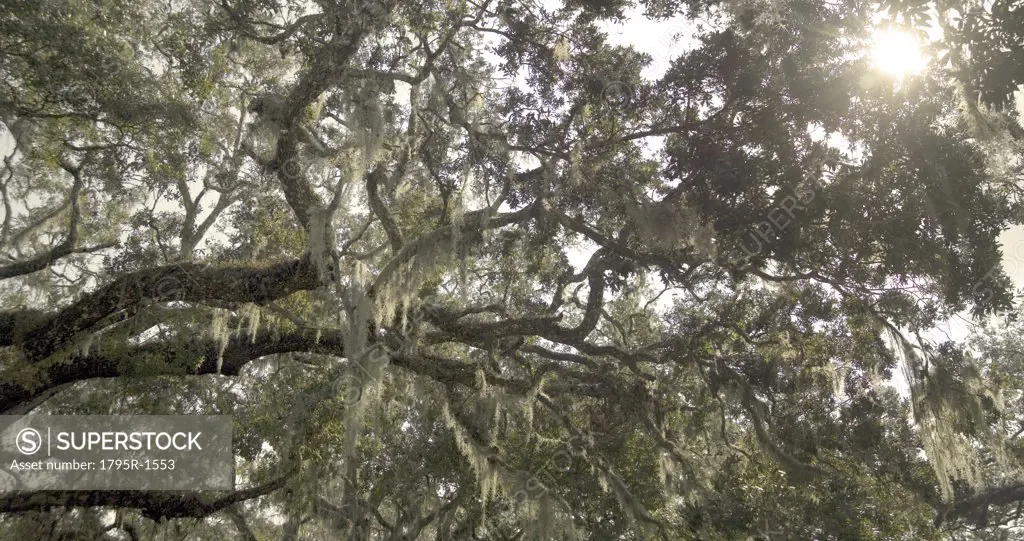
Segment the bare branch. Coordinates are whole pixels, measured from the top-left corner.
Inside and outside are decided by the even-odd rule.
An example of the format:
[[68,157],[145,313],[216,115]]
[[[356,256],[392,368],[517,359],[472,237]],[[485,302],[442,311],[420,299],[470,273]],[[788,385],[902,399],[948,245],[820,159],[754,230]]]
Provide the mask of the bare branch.
[[[81,173],[81,166],[73,166],[62,162],[61,166],[74,177],[74,182],[66,202],[51,214],[56,215],[69,205],[71,209],[69,228],[64,240],[52,249],[29,260],[13,263],[0,268],[0,280],[32,273],[46,268],[56,261],[73,253],[88,253],[111,247],[117,243],[110,242],[88,247],[77,247],[78,237],[78,230],[81,212],[79,204],[79,200],[84,183]],[[18,234],[16,238],[24,234],[26,230]],[[50,218],[43,218],[44,222]]]
[[397,253],[403,248],[403,237],[396,223],[378,193],[378,186],[384,176],[383,165],[379,164],[373,171],[366,175],[366,190],[370,208],[379,219],[388,237],[393,252]]

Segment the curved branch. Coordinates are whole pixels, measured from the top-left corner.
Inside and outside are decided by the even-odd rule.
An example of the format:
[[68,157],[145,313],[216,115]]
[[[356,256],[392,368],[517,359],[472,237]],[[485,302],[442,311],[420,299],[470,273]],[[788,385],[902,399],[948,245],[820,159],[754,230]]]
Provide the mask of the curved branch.
[[9,513],[19,513],[33,511],[46,511],[53,508],[96,507],[137,508],[146,517],[156,521],[166,518],[202,518],[228,508],[237,503],[261,497],[281,488],[298,469],[297,464],[279,477],[264,484],[214,497],[201,493],[180,493],[136,490],[120,491],[72,491],[52,490],[11,493],[0,497],[0,510]]
[[[321,284],[314,264],[307,258],[275,264],[266,268],[236,267],[215,268],[185,263],[144,269],[125,276],[84,296],[23,336],[20,344],[30,362],[38,362],[56,353],[74,341],[78,334],[87,331],[111,314],[149,302],[223,300],[243,303],[248,302],[262,304],[301,290],[313,290]],[[0,336],[0,346],[11,345],[13,338]]]
[[[61,167],[73,176],[74,182],[67,200],[64,204],[37,223],[43,223],[61,212],[70,205],[70,221],[66,237],[61,243],[50,250],[29,260],[13,263],[0,268],[0,280],[32,273],[46,268],[56,261],[73,253],[88,253],[115,246],[114,242],[88,247],[77,247],[78,237],[78,230],[81,213],[78,199],[85,182],[81,175],[81,166],[74,167],[62,162]],[[17,235],[24,234],[26,230]]]
[[954,501],[946,510],[941,511],[935,521],[936,528],[944,522],[960,518],[980,516],[986,511],[989,506],[1001,506],[1024,501],[1024,484],[1016,484],[988,490],[973,496]]
[[728,374],[729,378],[741,387],[742,395],[742,402],[744,409],[750,416],[757,439],[784,467],[788,473],[798,480],[807,480],[826,475],[826,471],[816,466],[802,462],[781,448],[774,440],[766,427],[767,423],[760,411],[766,407],[755,395],[752,386],[738,373],[723,363],[718,364]]
[[588,283],[589,291],[587,303],[583,318],[580,324],[570,332],[575,336],[582,340],[594,330],[600,320],[604,304],[604,268],[600,263],[600,259],[601,255],[599,250],[593,257],[598,260],[598,264],[593,265],[588,274]]
[[279,128],[275,157],[268,168],[276,174],[281,182],[286,200],[295,213],[300,224],[308,233],[315,216],[325,205],[309,181],[300,162],[299,150],[300,124],[303,110],[325,92],[342,81],[347,68],[365,36],[370,35],[382,28],[397,3],[393,0],[382,0],[378,2],[360,2],[354,6],[339,6],[341,12],[347,7],[352,11],[346,18],[347,24],[339,24],[335,33],[329,42],[317,52],[308,68],[301,73],[298,80],[282,102],[269,106],[268,102],[277,100],[264,99],[261,114]]
[[0,268],[0,280],[30,274],[46,268],[62,258],[75,253],[91,253],[116,246],[116,242],[109,242],[87,247],[71,247],[66,241],[49,251],[30,260],[13,263]]
[[378,188],[380,183],[384,176],[383,165],[378,165],[375,169],[366,176],[366,189],[369,205],[371,209],[381,222],[392,248],[393,252],[397,253],[402,249],[403,243],[403,237],[398,226],[380,197]]

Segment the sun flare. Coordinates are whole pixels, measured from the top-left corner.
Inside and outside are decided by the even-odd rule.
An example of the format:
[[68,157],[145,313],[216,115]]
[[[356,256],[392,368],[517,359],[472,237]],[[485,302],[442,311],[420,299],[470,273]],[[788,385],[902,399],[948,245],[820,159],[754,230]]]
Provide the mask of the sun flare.
[[904,76],[919,73],[924,69],[927,63],[927,58],[923,52],[920,41],[908,33],[891,29],[876,31],[871,50],[872,61],[878,69],[895,77],[900,78]]

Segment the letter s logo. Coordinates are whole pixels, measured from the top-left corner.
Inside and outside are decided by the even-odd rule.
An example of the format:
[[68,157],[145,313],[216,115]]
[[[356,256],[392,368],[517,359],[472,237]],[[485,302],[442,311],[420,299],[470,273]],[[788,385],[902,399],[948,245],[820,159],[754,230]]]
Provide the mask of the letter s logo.
[[30,428],[24,428],[16,435],[16,445],[19,451],[26,455],[31,455],[37,452],[42,446],[42,438],[40,434],[37,430]]

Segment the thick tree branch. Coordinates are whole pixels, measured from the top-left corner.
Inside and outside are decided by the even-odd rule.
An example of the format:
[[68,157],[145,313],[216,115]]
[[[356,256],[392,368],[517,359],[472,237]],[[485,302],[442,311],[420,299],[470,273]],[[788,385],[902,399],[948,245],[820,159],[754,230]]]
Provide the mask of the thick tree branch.
[[[225,346],[211,337],[185,342],[174,338],[127,348],[105,349],[101,344],[86,354],[73,354],[65,361],[45,366],[41,375],[45,383],[30,389],[8,382],[0,382],[0,414],[23,414],[73,383],[100,378],[132,377],[133,373],[145,373],[147,377],[160,375],[193,376],[211,374],[237,376],[249,362],[270,355],[299,352],[345,357],[344,340],[340,333],[318,333],[312,329],[300,329],[289,333],[266,329],[256,335],[242,334],[231,337]],[[476,381],[477,365],[426,353],[411,355],[395,353],[389,358],[392,365],[441,383],[474,386]],[[581,395],[593,396],[600,391],[593,386],[599,382],[585,374],[558,369],[567,380],[547,387]],[[488,375],[488,382],[514,392],[524,392],[532,386],[533,382]],[[195,365],[183,364],[180,359],[196,359]]]
[[378,217],[387,235],[393,251],[396,253],[402,249],[403,243],[403,237],[395,221],[380,197],[378,188],[385,175],[382,165],[378,165],[373,171],[366,175],[366,189],[369,205],[374,214]]
[[955,501],[947,509],[940,512],[935,521],[936,528],[947,521],[963,518],[970,518],[981,516],[989,506],[1001,506],[1024,501],[1024,484],[1016,484],[1007,486],[991,489],[972,496]]
[[[222,352],[221,344],[211,338],[182,343],[156,342],[113,352],[98,351],[83,355],[73,355],[65,362],[55,363],[45,368],[46,383],[31,390],[10,383],[0,382],[0,412],[9,413],[22,403],[66,384],[98,378],[127,377],[140,362],[166,367],[166,374],[189,375],[219,374],[237,376],[243,367],[251,361],[268,355],[295,352],[304,352],[343,356],[343,341],[338,334],[329,334],[318,337],[314,331],[303,331],[280,335],[267,329],[256,336],[242,335],[231,337]],[[182,366],[179,358],[203,359],[193,366]],[[144,372],[151,376],[161,374],[150,370]],[[221,367],[218,373],[218,359]]]
[[19,513],[33,511],[46,511],[53,508],[96,507],[108,507],[138,509],[145,516],[156,521],[165,518],[202,518],[228,508],[234,504],[263,496],[283,487],[298,468],[294,466],[281,476],[264,484],[218,496],[201,493],[182,493],[134,490],[116,491],[70,491],[54,490],[10,493],[0,497],[0,510],[9,513]]
[[[143,269],[125,276],[84,296],[23,336],[19,342],[30,362],[38,362],[52,355],[71,343],[79,334],[87,331],[111,314],[149,302],[222,300],[242,303],[249,302],[260,304],[283,297],[300,290],[313,290],[321,284],[314,264],[307,258],[280,263],[264,268],[238,267],[215,268],[188,263]],[[0,336],[0,346],[13,344],[13,336]]]

